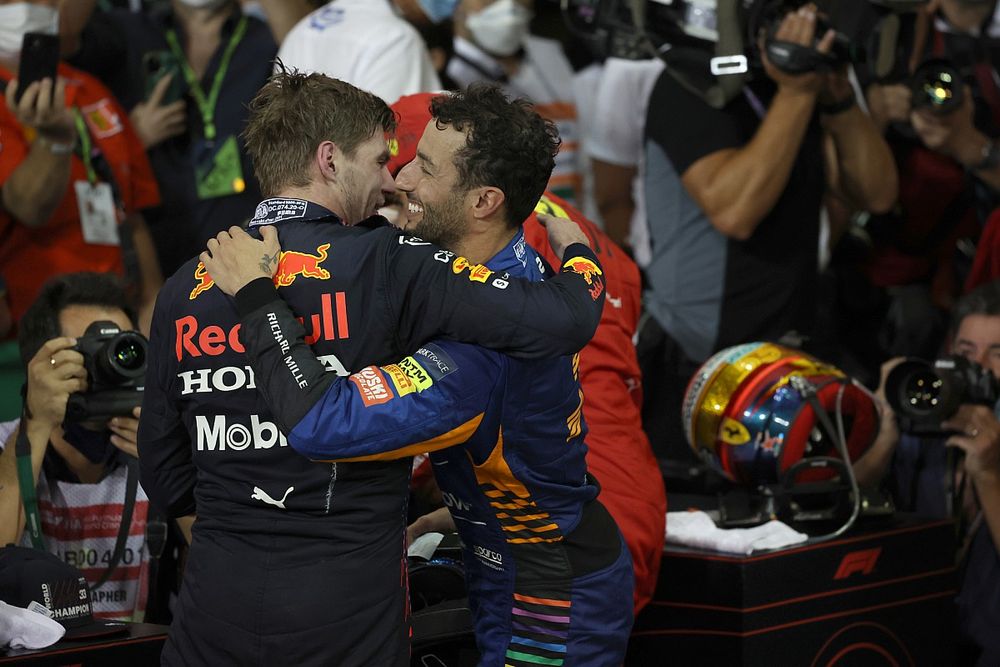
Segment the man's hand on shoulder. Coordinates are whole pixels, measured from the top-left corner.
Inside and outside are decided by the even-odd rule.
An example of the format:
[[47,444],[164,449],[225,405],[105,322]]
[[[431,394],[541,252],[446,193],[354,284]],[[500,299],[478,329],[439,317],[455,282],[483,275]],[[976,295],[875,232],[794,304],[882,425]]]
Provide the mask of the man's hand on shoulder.
[[198,256],[217,287],[228,295],[232,296],[250,282],[261,277],[272,278],[277,271],[281,250],[277,233],[273,226],[268,225],[261,227],[262,240],[255,239],[240,227],[231,227],[228,231],[224,231],[208,241],[207,250]]
[[590,247],[589,239],[577,223],[570,219],[539,213],[537,217],[540,223],[546,228],[550,245],[556,256],[562,259],[568,246],[577,243],[581,243]]

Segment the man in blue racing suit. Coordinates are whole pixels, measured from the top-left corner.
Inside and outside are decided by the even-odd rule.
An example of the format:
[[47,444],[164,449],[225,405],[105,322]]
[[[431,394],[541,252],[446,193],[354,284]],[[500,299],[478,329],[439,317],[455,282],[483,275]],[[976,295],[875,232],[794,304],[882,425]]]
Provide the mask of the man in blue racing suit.
[[[442,341],[428,344],[394,364],[367,367],[345,379],[328,374],[304,340],[304,329],[281,300],[252,299],[246,290],[237,293],[248,355],[262,391],[293,448],[315,461],[383,461],[430,451],[436,475],[464,544],[467,581],[482,665],[618,665],[622,662],[632,621],[632,574],[630,557],[612,517],[596,499],[599,487],[586,471],[582,393],[578,381],[578,356],[527,362],[472,345]],[[451,250],[444,259],[454,262],[454,270],[487,277],[503,272],[540,282],[548,269],[526,242],[519,222],[528,216],[544,189],[549,173],[542,167],[559,146],[553,128],[520,101],[511,101],[493,87],[472,87],[467,92],[434,98],[431,119],[419,144],[416,159],[399,173],[396,186],[409,196],[407,230]],[[585,275],[597,299],[605,289],[601,270],[585,256],[564,260],[564,267]]]

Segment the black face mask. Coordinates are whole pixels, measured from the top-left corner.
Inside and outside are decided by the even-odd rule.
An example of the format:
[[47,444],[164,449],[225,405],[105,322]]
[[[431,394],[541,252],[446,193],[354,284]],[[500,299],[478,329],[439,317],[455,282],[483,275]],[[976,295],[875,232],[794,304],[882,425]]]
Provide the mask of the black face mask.
[[92,430],[85,427],[81,423],[71,422],[63,425],[63,433],[65,440],[87,458],[91,463],[101,463],[107,461],[116,449],[110,440],[111,431],[105,428],[98,430]]

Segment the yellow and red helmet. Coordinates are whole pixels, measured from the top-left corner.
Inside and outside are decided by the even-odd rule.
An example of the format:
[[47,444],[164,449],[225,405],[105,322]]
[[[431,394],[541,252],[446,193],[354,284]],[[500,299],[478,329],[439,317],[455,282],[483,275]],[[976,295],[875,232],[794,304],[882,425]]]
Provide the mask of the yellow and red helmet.
[[829,435],[817,437],[817,415],[813,404],[800,392],[792,378],[798,376],[813,386],[819,404],[835,421],[838,404],[844,427],[847,449],[852,460],[856,460],[870,445],[877,433],[878,415],[873,399],[840,370],[800,351],[770,343],[757,342],[735,346],[721,351],[704,363],[689,383],[682,409],[682,417],[689,443],[700,458],[731,480],[748,485],[777,483],[788,469],[807,455],[838,456]]

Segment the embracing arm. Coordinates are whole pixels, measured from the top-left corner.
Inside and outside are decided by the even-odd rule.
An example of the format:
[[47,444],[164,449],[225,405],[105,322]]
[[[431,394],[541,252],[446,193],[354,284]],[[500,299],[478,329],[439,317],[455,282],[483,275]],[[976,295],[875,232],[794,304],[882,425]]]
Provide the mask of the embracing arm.
[[327,370],[304,340],[304,330],[285,302],[267,295],[275,290],[267,279],[258,279],[237,294],[237,305],[242,318],[241,339],[263,395],[294,450],[314,460],[381,460],[405,457],[464,443],[479,426],[500,372],[501,359],[497,354],[457,343],[428,344],[394,365],[369,366],[348,377],[339,377]]
[[428,339],[441,337],[477,344],[518,357],[541,358],[574,354],[588,343],[596,330],[604,306],[605,286],[603,272],[596,255],[588,245],[576,242],[565,249],[561,274],[546,281],[534,283],[490,271],[485,266],[471,264],[464,258],[411,237],[397,236],[389,239],[386,258],[386,283],[402,288],[391,291],[391,306],[398,319],[397,337],[402,349],[412,349]]

